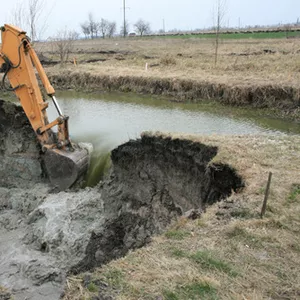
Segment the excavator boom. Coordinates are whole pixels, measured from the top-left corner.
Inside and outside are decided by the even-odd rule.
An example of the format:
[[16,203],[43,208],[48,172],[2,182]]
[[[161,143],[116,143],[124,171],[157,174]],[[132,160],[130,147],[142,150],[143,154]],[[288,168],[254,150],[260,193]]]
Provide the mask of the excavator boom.
[[[50,82],[25,32],[14,26],[5,24],[1,29],[1,33],[2,41],[0,53],[0,72],[4,73],[2,80],[2,84],[5,88],[5,80],[7,76],[11,86],[5,89],[13,91],[20,101],[21,105],[35,132],[44,153],[43,158],[45,168],[51,183],[61,190],[66,189],[73,185],[78,178],[87,171],[89,159],[88,150],[79,147],[71,142],[69,136],[68,121],[69,117],[62,114],[55,97],[55,91]],[[48,103],[44,101],[41,90],[40,90],[36,73],[37,73],[41,81],[48,96],[51,98],[58,113],[58,117],[53,121],[49,122],[47,114]],[[53,127],[57,127],[57,134],[52,129]]]

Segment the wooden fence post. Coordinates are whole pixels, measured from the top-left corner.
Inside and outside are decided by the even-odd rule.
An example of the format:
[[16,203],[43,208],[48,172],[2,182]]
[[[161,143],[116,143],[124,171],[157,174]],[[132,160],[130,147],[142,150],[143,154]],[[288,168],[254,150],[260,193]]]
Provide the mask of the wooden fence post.
[[268,199],[270,190],[270,186],[272,177],[272,172],[269,172],[268,182],[267,185],[265,193],[265,195],[262,208],[261,213],[261,217],[262,219],[265,214],[267,205],[267,203]]

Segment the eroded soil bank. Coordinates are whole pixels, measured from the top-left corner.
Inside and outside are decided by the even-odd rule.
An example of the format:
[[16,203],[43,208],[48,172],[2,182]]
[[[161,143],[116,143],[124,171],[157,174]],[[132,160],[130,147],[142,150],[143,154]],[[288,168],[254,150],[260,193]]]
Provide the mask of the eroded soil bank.
[[27,118],[21,106],[12,105],[11,103],[0,100],[0,186],[5,187],[26,187],[31,184],[42,181],[43,174],[40,162],[40,148],[36,141],[35,135]]
[[267,108],[279,117],[289,118],[300,121],[300,92],[299,88],[290,86],[269,84],[244,84],[216,83],[204,80],[198,81],[190,79],[172,78],[162,78],[142,76],[122,76],[102,75],[72,71],[64,72],[50,72],[49,76],[51,81],[57,89],[72,89],[88,91],[115,91],[141,93],[146,94],[168,96],[173,100],[183,102],[200,102],[204,99],[211,99],[216,100],[226,105],[239,106],[247,106],[253,108]]
[[142,247],[151,240],[151,236],[160,232],[172,221],[190,209],[202,209],[206,206],[229,196],[232,191],[237,191],[244,186],[243,180],[230,165],[210,162],[218,152],[217,147],[182,139],[172,139],[167,137],[145,134],[139,139],[130,141],[114,149],[111,154],[112,166],[106,179],[94,188],[53,193],[46,180],[41,166],[40,152],[36,140],[21,110],[13,104],[0,101],[0,138],[1,142],[0,155],[1,164],[0,185],[0,285],[9,289],[16,299],[59,299],[64,287],[66,274],[71,272],[76,273],[94,268],[126,254],[128,250]]

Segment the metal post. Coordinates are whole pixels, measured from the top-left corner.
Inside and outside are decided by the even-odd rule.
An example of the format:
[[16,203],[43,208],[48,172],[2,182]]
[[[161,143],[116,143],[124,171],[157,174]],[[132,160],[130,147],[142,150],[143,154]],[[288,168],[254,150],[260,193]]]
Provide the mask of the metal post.
[[59,106],[55,96],[51,96],[53,103],[59,115],[62,116],[62,112]]

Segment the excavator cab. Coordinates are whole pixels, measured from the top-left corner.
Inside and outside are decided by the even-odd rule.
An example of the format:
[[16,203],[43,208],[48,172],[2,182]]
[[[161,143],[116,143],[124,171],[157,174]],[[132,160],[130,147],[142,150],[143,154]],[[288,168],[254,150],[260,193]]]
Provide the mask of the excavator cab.
[[[41,146],[43,163],[47,174],[51,184],[61,191],[70,187],[83,175],[87,172],[89,161],[89,149],[83,148],[76,144],[71,142],[69,135],[68,121],[69,117],[64,115],[59,106],[55,97],[55,91],[51,84],[29,39],[24,31],[14,26],[5,24],[1,29],[2,42],[0,52],[0,72],[4,73],[2,80],[2,84],[6,89],[14,92],[18,98]],[[47,94],[52,100],[59,116],[53,121],[49,122],[47,114],[48,103],[43,98],[42,93],[39,87],[38,80],[36,73],[41,81]],[[5,82],[6,76],[10,83],[10,87],[5,87]],[[57,127],[57,132],[52,131],[52,127]]]

